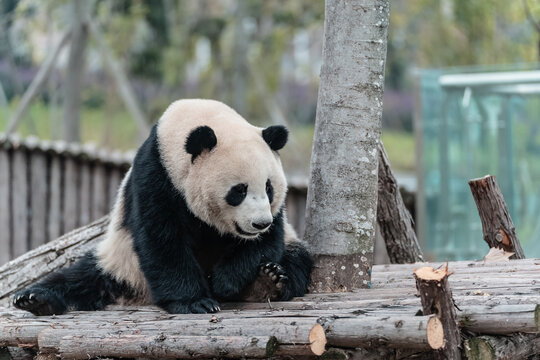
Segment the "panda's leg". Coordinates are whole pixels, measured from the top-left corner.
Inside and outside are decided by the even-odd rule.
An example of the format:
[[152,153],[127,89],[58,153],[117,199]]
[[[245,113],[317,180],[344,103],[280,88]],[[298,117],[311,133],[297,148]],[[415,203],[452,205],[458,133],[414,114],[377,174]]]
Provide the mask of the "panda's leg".
[[[313,265],[313,261],[308,251],[302,242],[298,241],[293,241],[286,244],[285,252],[279,264],[281,268],[274,271],[277,275],[278,273],[286,275],[286,281],[281,284],[277,283],[281,291],[281,300],[289,300],[293,297],[303,296],[307,291],[310,281],[310,275]],[[275,280],[278,281],[282,278],[278,275]],[[274,276],[271,277],[274,281]]]
[[36,315],[48,315],[65,313],[68,309],[73,310],[97,310],[102,309],[107,305],[113,303],[117,296],[130,296],[131,290],[125,285],[120,284],[98,268],[94,251],[90,251],[70,267],[51,274],[41,281],[15,294],[12,302],[17,308],[31,312]]

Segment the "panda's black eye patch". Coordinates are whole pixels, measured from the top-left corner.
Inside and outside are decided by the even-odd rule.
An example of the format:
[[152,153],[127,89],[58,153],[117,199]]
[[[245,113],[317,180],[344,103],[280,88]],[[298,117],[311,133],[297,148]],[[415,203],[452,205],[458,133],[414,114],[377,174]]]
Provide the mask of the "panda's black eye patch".
[[237,206],[241,204],[245,198],[247,194],[248,185],[246,184],[237,184],[230,189],[225,198],[228,204],[232,206]]
[[270,203],[274,202],[273,201],[274,190],[270,180],[269,178],[266,183],[266,193],[268,197]]

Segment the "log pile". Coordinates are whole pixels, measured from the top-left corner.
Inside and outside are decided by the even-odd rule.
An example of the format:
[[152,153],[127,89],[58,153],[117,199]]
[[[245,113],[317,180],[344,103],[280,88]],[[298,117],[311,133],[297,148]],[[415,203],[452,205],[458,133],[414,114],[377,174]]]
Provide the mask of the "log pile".
[[[223,311],[217,314],[197,315],[170,315],[155,308],[115,307],[99,312],[75,312],[53,317],[38,317],[10,308],[0,310],[0,347],[24,348],[26,353],[84,359],[100,357],[190,358],[231,357],[265,358],[269,356],[284,357],[314,356],[326,344],[326,350],[339,358],[355,354],[361,358],[378,357],[399,359],[416,358],[421,354],[433,358],[432,350],[443,347],[444,325],[435,315],[422,315],[423,306],[415,288],[414,269],[421,268],[424,264],[374,266],[372,289],[349,293],[329,294],[310,294],[290,302],[260,303],[224,303]],[[527,345],[511,353],[524,359],[538,351],[540,320],[539,258],[504,262],[453,262],[448,264],[449,271],[455,273],[447,279],[456,305],[456,315],[462,334],[467,338],[462,349],[466,357],[476,359],[477,354],[494,348],[493,354],[504,354],[525,341]],[[435,269],[442,264],[430,263]]]

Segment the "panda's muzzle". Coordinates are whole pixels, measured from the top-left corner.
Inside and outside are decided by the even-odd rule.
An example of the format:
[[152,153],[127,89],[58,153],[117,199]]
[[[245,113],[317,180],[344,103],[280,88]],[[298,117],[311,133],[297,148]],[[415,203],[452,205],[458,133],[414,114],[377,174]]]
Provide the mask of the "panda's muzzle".
[[235,222],[235,226],[236,230],[240,235],[247,236],[256,236],[260,233],[259,232],[255,233],[250,233],[243,230],[242,230],[238,224],[238,223]]

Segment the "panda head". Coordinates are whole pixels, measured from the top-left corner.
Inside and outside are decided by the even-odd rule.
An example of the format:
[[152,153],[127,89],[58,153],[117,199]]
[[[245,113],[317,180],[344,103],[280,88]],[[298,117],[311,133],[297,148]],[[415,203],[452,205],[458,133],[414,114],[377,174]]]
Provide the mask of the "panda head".
[[[207,108],[198,120],[189,121],[189,112],[182,111],[182,120],[176,124],[183,130],[171,133],[162,131],[160,142],[161,155],[173,184],[181,191],[191,212],[201,220],[217,229],[221,234],[231,234],[242,239],[255,239],[261,234],[269,230],[275,217],[280,211],[284,203],[287,186],[278,151],[287,143],[288,131],[284,126],[271,126],[265,129],[258,128],[251,125],[230,108],[226,107],[229,111],[208,112]],[[169,130],[174,131],[175,127],[169,125]],[[185,127],[191,127],[184,131]]]

